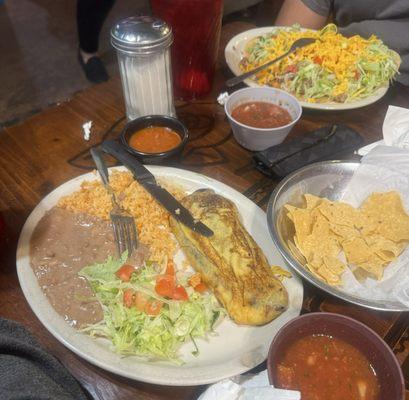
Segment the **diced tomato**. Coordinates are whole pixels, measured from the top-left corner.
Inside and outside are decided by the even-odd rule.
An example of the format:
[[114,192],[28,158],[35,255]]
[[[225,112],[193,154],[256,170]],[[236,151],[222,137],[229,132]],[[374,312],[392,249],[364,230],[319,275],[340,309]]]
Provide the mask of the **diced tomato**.
[[131,265],[125,264],[119,268],[115,275],[120,279],[125,282],[128,282],[130,279],[133,272],[135,272],[135,267]]
[[146,303],[145,310],[145,312],[149,315],[158,315],[160,312],[162,307],[162,303],[160,301],[156,300],[152,300],[152,301]]
[[144,293],[140,292],[136,292],[134,296],[134,302],[135,306],[138,311],[145,312],[145,308],[148,302],[148,298]]
[[166,271],[166,275],[175,275],[175,270],[173,261],[168,261]]
[[177,285],[174,290],[173,293],[173,299],[178,300],[184,301],[188,300],[188,295],[184,287],[180,285]]
[[156,283],[155,288],[156,293],[162,296],[171,298],[173,296],[173,292],[175,287],[175,277],[171,275],[165,274],[167,275],[158,275],[156,279]]
[[135,299],[135,293],[133,289],[127,289],[124,291],[123,298],[123,302],[126,307],[130,308],[133,306]]
[[313,59],[314,63],[317,64],[321,65],[322,63],[322,58],[319,56],[315,56]]
[[189,285],[193,287],[196,291],[200,293],[203,293],[208,290],[207,289],[206,285],[203,283],[202,284],[202,279],[200,273],[196,273],[190,277],[188,281]]
[[297,66],[293,64],[291,65],[290,65],[285,68],[285,72],[288,73],[296,73],[297,71]]
[[207,287],[204,283],[200,283],[194,287],[194,290],[200,293],[203,293],[207,291]]
[[281,387],[285,389],[289,389],[293,387],[294,382],[295,378],[295,372],[293,368],[284,366],[284,365],[279,364],[277,367],[277,377]]

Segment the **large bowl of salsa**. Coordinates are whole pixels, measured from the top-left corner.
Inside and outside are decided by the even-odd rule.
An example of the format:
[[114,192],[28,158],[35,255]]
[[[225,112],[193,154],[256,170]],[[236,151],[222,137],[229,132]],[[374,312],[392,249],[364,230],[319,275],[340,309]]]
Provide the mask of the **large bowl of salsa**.
[[276,387],[301,391],[301,400],[405,400],[404,378],[398,362],[388,345],[372,330],[365,325],[351,318],[337,314],[320,312],[303,315],[294,319],[282,327],[271,344],[268,357],[267,366],[270,383]]
[[232,93],[228,98],[225,104],[225,112],[232,128],[233,134],[238,143],[249,150],[256,151],[264,150],[279,143],[283,142],[293,127],[301,117],[302,109],[298,101],[295,97],[284,91],[279,89],[267,87],[262,87],[258,88],[245,88]]

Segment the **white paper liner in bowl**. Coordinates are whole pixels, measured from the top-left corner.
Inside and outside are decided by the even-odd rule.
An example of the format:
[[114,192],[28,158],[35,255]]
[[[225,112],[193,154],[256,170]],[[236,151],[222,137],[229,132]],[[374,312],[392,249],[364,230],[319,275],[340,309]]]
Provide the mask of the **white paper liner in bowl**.
[[[409,212],[409,151],[402,148],[390,146],[377,146],[361,160],[361,165],[354,174],[341,199],[355,207],[359,207],[369,195],[375,192],[382,192],[395,191],[400,194],[407,212]],[[375,300],[390,300],[397,301],[409,308],[409,245],[399,257],[385,268],[383,279],[379,281],[369,278],[360,283],[349,269],[343,275],[343,290],[348,293]]]

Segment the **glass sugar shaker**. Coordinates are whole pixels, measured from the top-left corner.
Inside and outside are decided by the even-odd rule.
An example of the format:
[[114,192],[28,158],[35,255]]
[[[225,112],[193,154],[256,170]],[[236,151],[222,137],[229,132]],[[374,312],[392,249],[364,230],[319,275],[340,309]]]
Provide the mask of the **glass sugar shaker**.
[[128,17],[118,22],[111,30],[111,42],[117,53],[126,109],[127,119],[131,120],[146,115],[168,115],[175,116],[170,55],[170,47],[173,41],[172,28],[162,20],[149,16]]

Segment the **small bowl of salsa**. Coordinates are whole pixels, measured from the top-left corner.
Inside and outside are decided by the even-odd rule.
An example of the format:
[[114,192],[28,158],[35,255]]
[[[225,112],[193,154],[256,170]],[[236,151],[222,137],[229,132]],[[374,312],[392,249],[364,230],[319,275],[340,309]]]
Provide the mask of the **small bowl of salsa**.
[[285,139],[302,114],[302,109],[297,99],[293,96],[283,90],[267,87],[258,87],[256,88],[245,88],[232,93],[227,100],[225,104],[225,112],[228,118],[233,131],[234,136],[238,143],[249,150],[256,151],[264,150],[280,143]]
[[282,327],[275,337],[270,347],[267,364],[269,380],[274,387],[301,391],[301,400],[405,400],[405,390],[403,374],[396,358],[386,343],[372,330],[365,325],[351,318],[333,313],[320,312],[307,314],[294,319]]
[[120,136],[122,142],[129,152],[134,155],[141,161],[145,163],[154,164],[177,159],[181,154],[188,139],[188,130],[179,120],[171,116],[155,115],[150,115],[135,119],[127,123]]

